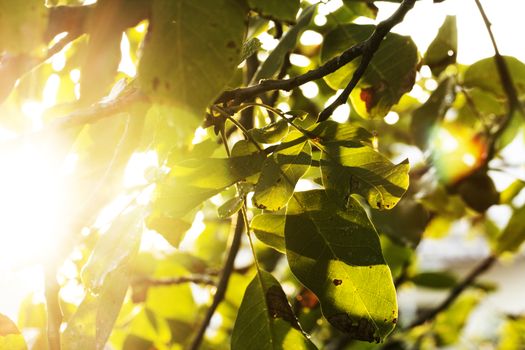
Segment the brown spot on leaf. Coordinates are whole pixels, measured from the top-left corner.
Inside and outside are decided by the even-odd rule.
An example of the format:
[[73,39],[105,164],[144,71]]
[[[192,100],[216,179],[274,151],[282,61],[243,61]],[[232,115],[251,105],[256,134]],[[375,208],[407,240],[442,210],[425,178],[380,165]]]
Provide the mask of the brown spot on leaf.
[[333,284],[336,286],[338,286],[342,284],[342,280],[338,279],[333,279]]
[[295,329],[300,329],[298,322],[293,312],[286,296],[284,292],[281,287],[277,285],[272,285],[266,292],[266,301],[268,308],[269,315],[273,318],[281,318],[289,322]]
[[393,324],[396,324],[397,322],[397,318],[395,318],[392,320]]
[[228,47],[226,48],[235,48],[236,46],[234,41],[230,40],[230,42],[229,40],[226,46]]
[[328,320],[333,326],[349,335],[351,339],[353,339],[371,342],[379,342],[380,338],[375,335],[377,329],[374,323],[369,321],[365,318],[361,318],[357,320],[350,318],[349,314],[343,313],[339,313],[327,317]]
[[158,77],[154,77],[152,81],[152,88],[155,92],[156,91],[160,82]]
[[370,113],[371,109],[375,106],[376,103],[375,98],[375,90],[372,86],[368,88],[363,88],[360,93],[360,99],[365,103],[367,111],[368,112]]

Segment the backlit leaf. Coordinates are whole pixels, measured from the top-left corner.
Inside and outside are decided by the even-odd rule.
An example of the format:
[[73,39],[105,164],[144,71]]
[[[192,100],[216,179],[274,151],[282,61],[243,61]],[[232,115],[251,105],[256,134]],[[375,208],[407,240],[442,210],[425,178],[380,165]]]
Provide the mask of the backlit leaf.
[[13,54],[24,53],[33,53],[39,46],[44,44],[44,36],[48,20],[48,10],[44,5],[43,0],[27,0],[23,1],[13,0],[0,0],[0,34],[0,52],[6,51]]
[[432,133],[434,128],[443,117],[444,117],[445,113],[455,100],[455,81],[452,77],[448,77],[440,83],[436,89],[422,106],[417,109],[413,112],[410,128],[416,144],[423,150],[426,150]]
[[102,286],[107,275],[132,258],[138,250],[142,234],[144,215],[144,207],[136,207],[118,216],[113,222],[109,229],[100,237],[94,250],[84,268],[82,272],[82,279],[90,291],[97,293]]
[[290,22],[294,21],[300,5],[300,0],[289,0],[285,1],[277,0],[248,0],[249,7],[264,16],[279,20]]
[[68,321],[67,326],[62,335],[62,348],[74,350],[93,349],[100,350],[104,349],[107,340],[112,331],[114,323],[119,313],[129,285],[130,272],[128,264],[124,264],[110,273],[104,281],[97,294],[87,293],[84,299],[73,316]]
[[180,218],[204,201],[237,182],[259,172],[265,158],[264,154],[259,153],[229,158],[193,159],[181,162],[174,166],[167,177],[159,183],[154,196],[154,211],[159,212],[162,217]]
[[496,249],[497,253],[502,253],[507,251],[512,252],[517,251],[525,240],[525,205],[520,208],[515,210],[509,221],[507,225],[501,234],[497,241],[497,247]]
[[435,76],[438,76],[448,65],[456,62],[457,50],[457,35],[456,16],[447,16],[437,35],[428,48],[423,59],[424,63],[429,66]]
[[[284,148],[281,145],[271,156],[267,158],[263,165],[261,175],[255,188],[255,192],[253,198],[254,205],[259,208],[274,211],[278,210],[284,207],[294,192],[295,186],[300,178],[305,174],[309,167],[311,162],[311,145],[305,140],[296,145]],[[302,138],[302,134],[293,131],[283,142],[293,142],[294,140]]]
[[395,290],[390,271],[383,258],[379,239],[363,208],[351,196],[345,206],[329,197],[321,190],[296,193],[288,207],[285,228],[286,251],[290,267],[295,276],[320,299],[323,314],[333,326],[348,334],[354,339],[369,341],[380,341],[392,331],[397,321],[397,303]]
[[326,189],[336,193],[343,198],[355,193],[362,195],[373,209],[391,209],[396,205],[408,188],[409,180],[408,174],[409,168],[408,159],[396,165],[391,163],[387,158],[370,147],[365,145],[353,144],[340,145],[329,143],[324,146],[321,158],[321,167],[323,182]]
[[279,43],[270,54],[266,60],[261,64],[252,80],[255,83],[262,79],[270,78],[278,72],[283,63],[286,54],[294,48],[300,35],[306,28],[305,28],[309,23],[315,11],[315,6],[310,6],[302,12],[295,25],[284,34]]
[[[493,56],[476,62],[467,68],[464,74],[464,85],[467,87],[477,87],[501,97],[505,98],[506,95],[503,89]],[[504,58],[516,88],[519,95],[525,94],[525,64],[516,58],[515,57],[505,56]]]
[[221,218],[226,218],[231,216],[238,212],[242,207],[244,202],[244,198],[240,196],[236,196],[223,203],[218,209],[218,216]]
[[[411,38],[391,33],[385,38],[374,56],[361,80],[350,96],[352,103],[358,114],[364,117],[383,117],[389,112],[391,107],[397,103],[403,94],[411,90],[414,83],[419,58],[416,47]],[[321,61],[325,62],[341,53],[353,45],[366,40],[372,33],[375,27],[370,25],[347,24],[339,26],[325,36],[321,53]],[[334,89],[342,89],[346,87],[359,63],[359,60],[354,60],[335,72],[325,77],[326,82]]]
[[19,350],[26,350],[27,348],[24,338],[13,321],[6,316],[0,313],[0,349]]
[[281,349],[317,349],[303,333],[284,292],[278,281],[268,272],[260,270],[247,287],[240,307],[232,334],[231,346],[232,350],[240,349],[270,349],[274,350]]
[[284,253],[285,251],[284,229],[285,225],[285,215],[271,214],[264,213],[256,216],[251,220],[250,227],[252,229],[259,240],[277,250]]
[[285,120],[281,119],[275,122],[274,122],[267,125],[262,128],[255,128],[248,131],[254,140],[260,143],[269,144],[279,142],[283,137],[287,135],[289,128],[289,124]]
[[167,101],[193,112],[199,117],[203,115],[205,109],[223,89],[232,76],[239,61],[245,31],[244,16],[246,10],[241,1],[231,0],[204,0],[196,2],[192,0],[154,0],[148,36],[144,46],[142,58],[140,62],[138,80],[144,91],[158,100]]

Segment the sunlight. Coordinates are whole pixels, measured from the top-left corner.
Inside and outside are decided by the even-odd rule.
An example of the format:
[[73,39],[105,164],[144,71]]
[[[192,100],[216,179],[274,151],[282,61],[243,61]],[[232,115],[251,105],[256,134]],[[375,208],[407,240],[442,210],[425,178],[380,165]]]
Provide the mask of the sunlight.
[[0,209],[3,218],[0,227],[0,259],[5,265],[16,267],[35,262],[53,252],[55,241],[54,236],[58,233],[56,225],[58,217],[57,212],[60,195],[60,180],[56,170],[50,168],[48,149],[28,144],[23,146],[18,150],[3,154],[1,159],[2,171],[0,175]]

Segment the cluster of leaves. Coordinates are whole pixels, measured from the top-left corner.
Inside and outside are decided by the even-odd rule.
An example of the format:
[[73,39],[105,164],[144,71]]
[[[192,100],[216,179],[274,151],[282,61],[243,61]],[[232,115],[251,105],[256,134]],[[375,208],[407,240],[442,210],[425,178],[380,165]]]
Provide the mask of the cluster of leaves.
[[[62,151],[53,157],[58,167],[71,153],[78,157],[75,173],[64,178],[68,195],[63,198],[59,230],[66,235],[46,258],[52,272],[66,262],[75,266],[75,277],[59,275],[62,287],[77,283],[86,293],[79,305],[58,296],[63,318],[51,319],[52,296],[47,298],[47,308],[29,298],[21,307],[18,328],[5,317],[0,316],[0,348],[26,348],[17,328],[38,330],[30,348],[103,349],[106,343],[121,349],[239,348],[310,349],[327,347],[357,349],[415,346],[431,348],[457,343],[469,313],[490,289],[477,283],[432,322],[417,328],[410,326],[411,319],[400,320],[402,327],[389,337],[398,322],[397,287],[412,285],[438,289],[452,289],[462,284],[448,272],[418,271],[415,250],[422,238],[443,237],[454,222],[462,220],[491,243],[494,256],[516,251],[525,238],[524,207],[515,207],[513,201],[525,185],[523,177],[499,193],[489,173],[491,161],[514,139],[523,135],[521,108],[512,105],[493,58],[484,59],[467,67],[456,64],[457,34],[455,17],[448,17],[425,54],[421,55],[410,37],[387,33],[349,97],[350,121],[317,120],[327,100],[356,76],[360,57],[314,81],[320,93],[308,99],[294,79],[331,62],[370,37],[376,27],[352,23],[360,16],[375,18],[377,9],[372,2],[347,0],[320,25],[313,23],[319,7],[300,0],[99,0],[95,5],[81,6],[74,1],[0,0],[0,49],[6,78],[0,85],[4,126],[21,133],[30,127],[28,120],[15,111],[23,100],[40,98],[46,82],[53,74],[60,82],[56,105],[47,111],[44,129],[34,141],[57,144]],[[147,186],[124,189],[122,179],[128,162],[134,154],[154,153],[158,164],[147,171]],[[506,349],[524,347],[522,316],[509,319],[499,344]],[[104,231],[94,223],[99,213],[116,198],[127,198],[127,204]],[[519,98],[525,94],[525,64],[512,57],[504,57]],[[131,48],[127,54],[137,67],[137,77],[120,85],[123,32]],[[508,225],[500,230],[485,213],[496,204],[511,206],[513,213]],[[289,76],[288,93],[269,88],[254,96],[235,94],[249,86],[268,86]],[[156,232],[174,248],[167,250],[141,249],[141,237]],[[424,159],[410,166],[395,146],[412,146]],[[306,30],[322,34],[323,42],[312,45],[301,44],[299,39]],[[64,67],[56,69],[46,60],[60,50],[66,59]],[[261,46],[260,35],[273,36],[277,45],[267,53]],[[429,96],[423,102],[407,94],[415,84]],[[252,256],[245,265],[232,264],[239,249]],[[182,243],[202,220],[203,231],[183,248]],[[303,55],[310,64],[305,67],[292,64],[289,55]],[[400,119],[394,126],[385,122],[383,117],[394,112]],[[70,71],[79,69],[80,81],[71,81]],[[144,205],[144,192],[154,186],[153,194]],[[208,325],[216,309],[221,321]],[[415,80],[421,67],[432,72]],[[54,36],[64,31],[69,34],[59,39]],[[49,324],[58,323],[55,335]]]

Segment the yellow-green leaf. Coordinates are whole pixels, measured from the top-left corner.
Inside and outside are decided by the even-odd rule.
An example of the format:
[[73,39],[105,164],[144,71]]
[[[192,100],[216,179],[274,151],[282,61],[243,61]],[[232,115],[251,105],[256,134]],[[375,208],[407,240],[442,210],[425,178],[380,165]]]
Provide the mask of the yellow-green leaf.
[[292,349],[316,349],[312,342],[304,334],[280,284],[270,273],[260,270],[247,287],[240,307],[232,334],[231,346],[232,350],[256,349],[281,350]]
[[296,193],[288,206],[285,228],[286,251],[290,268],[296,277],[319,298],[323,314],[334,327],[349,334],[350,338],[367,341],[382,341],[393,329],[397,321],[397,300],[390,270],[383,257],[378,236],[362,207],[351,196],[345,205],[330,197],[322,190]]

